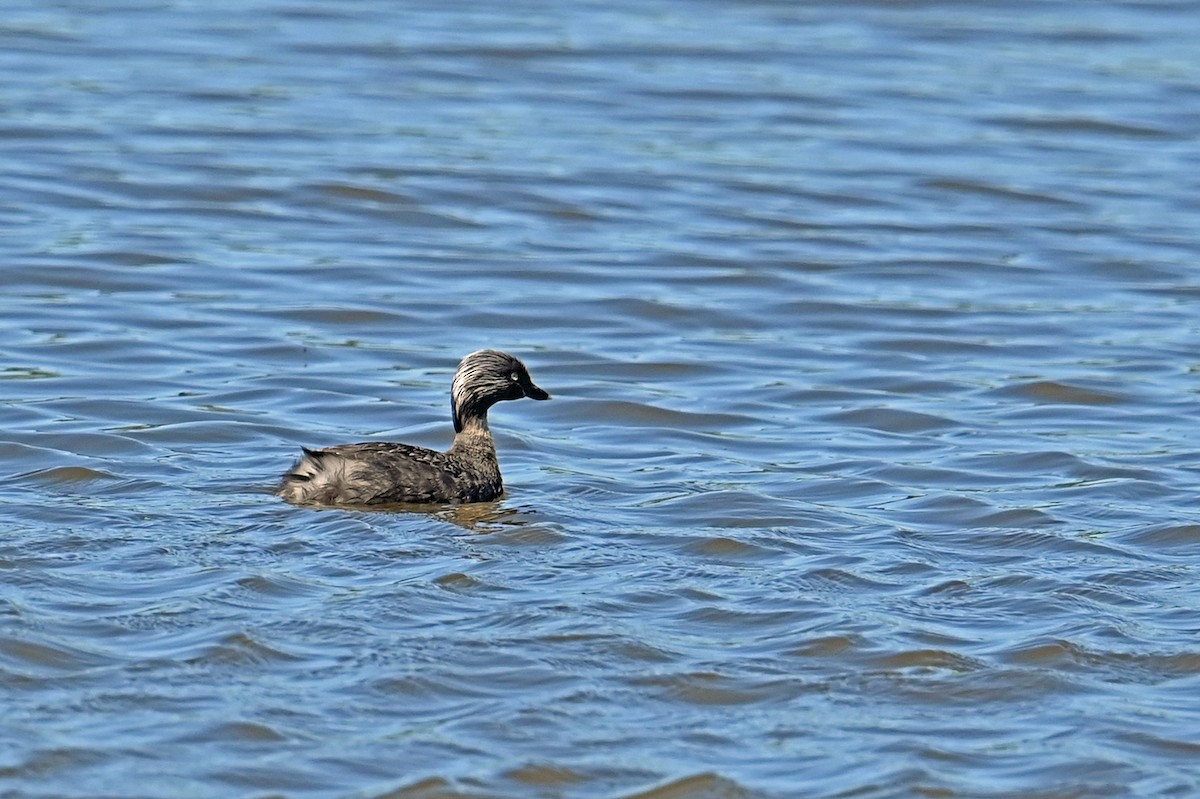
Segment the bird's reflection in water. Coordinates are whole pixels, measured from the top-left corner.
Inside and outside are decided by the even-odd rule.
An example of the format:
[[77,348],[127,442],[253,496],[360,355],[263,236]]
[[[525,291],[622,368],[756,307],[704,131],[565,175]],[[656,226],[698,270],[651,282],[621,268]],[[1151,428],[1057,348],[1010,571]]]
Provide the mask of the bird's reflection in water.
[[498,502],[489,502],[447,506],[433,515],[443,520],[447,521],[473,533],[488,534],[526,525],[534,522],[534,514],[516,507],[506,506]]
[[353,509],[357,512],[411,514],[430,516],[453,524],[473,533],[484,534],[498,533],[534,523],[537,519],[536,513],[531,510],[508,506],[499,501],[473,503],[436,505],[404,503],[388,504]]

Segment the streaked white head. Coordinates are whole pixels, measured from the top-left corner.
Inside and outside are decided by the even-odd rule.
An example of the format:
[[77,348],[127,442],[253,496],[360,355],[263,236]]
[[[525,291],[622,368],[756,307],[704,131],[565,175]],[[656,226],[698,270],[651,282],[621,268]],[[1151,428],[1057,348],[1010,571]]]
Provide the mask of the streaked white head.
[[468,424],[480,424],[486,429],[488,409],[497,402],[526,397],[537,400],[546,400],[551,398],[550,394],[534,384],[524,364],[512,355],[495,350],[479,350],[468,355],[462,360],[452,383],[451,400],[455,432],[461,432]]

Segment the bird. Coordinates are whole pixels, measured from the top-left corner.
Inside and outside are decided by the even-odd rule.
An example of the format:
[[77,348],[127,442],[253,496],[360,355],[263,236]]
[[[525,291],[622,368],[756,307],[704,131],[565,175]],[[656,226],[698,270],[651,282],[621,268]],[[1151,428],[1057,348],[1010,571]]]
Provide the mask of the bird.
[[527,398],[546,401],[552,396],[533,382],[525,365],[516,357],[497,350],[485,349],[468,354],[459,365],[451,385],[451,407],[455,436],[451,446],[446,452],[395,442],[365,442],[312,450],[302,447],[303,455],[283,477],[275,494],[288,502],[300,505],[349,507],[397,504],[453,504],[491,501],[503,493],[503,485],[493,437],[488,425],[487,411],[499,401]]

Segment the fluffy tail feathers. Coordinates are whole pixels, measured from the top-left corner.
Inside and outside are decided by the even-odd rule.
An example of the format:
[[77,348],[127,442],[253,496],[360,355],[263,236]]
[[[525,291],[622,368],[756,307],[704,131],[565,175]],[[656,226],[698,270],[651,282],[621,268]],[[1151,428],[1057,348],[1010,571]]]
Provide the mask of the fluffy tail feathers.
[[276,494],[287,501],[296,504],[337,504],[341,495],[345,481],[346,459],[329,452],[302,448],[303,455],[283,477]]

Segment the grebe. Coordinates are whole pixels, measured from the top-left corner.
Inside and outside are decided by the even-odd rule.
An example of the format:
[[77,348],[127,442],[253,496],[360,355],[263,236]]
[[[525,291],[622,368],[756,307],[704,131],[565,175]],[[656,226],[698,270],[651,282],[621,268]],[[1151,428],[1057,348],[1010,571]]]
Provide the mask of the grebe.
[[370,442],[336,446],[318,450],[303,449],[304,455],[282,479],[277,495],[292,503],[334,506],[358,506],[400,503],[465,503],[492,500],[504,491],[493,438],[488,426],[487,411],[498,401],[526,398],[548,400],[551,395],[533,383],[524,364],[509,354],[494,350],[480,350],[464,357],[452,382],[451,397],[452,416],[456,435],[449,450],[443,452],[401,443]]

